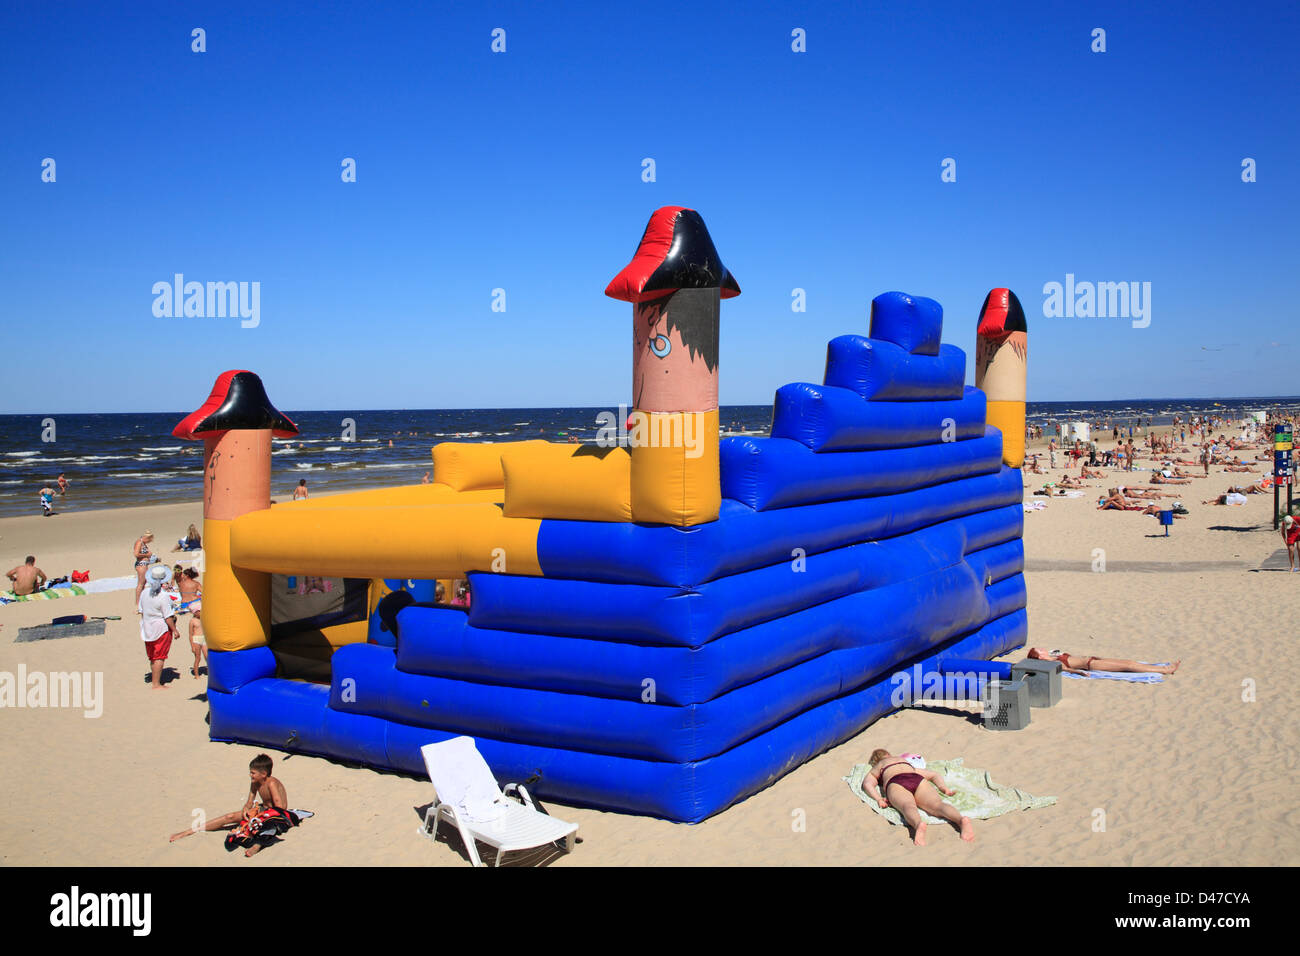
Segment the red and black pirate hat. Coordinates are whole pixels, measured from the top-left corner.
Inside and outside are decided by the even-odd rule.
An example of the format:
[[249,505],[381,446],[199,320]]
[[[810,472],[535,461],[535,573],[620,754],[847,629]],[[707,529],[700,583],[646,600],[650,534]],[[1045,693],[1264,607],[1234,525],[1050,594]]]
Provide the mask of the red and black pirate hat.
[[272,429],[274,436],[283,438],[299,434],[297,426],[271,404],[259,376],[248,370],[229,370],[219,376],[208,398],[203,405],[180,422],[171,432],[175,437],[191,440],[230,430],[243,430]]
[[695,210],[667,205],[652,214],[633,259],[607,286],[605,294],[613,298],[637,303],[660,297],[682,289],[720,288],[722,298],[735,297],[741,291],[735,279],[723,265],[701,216]]

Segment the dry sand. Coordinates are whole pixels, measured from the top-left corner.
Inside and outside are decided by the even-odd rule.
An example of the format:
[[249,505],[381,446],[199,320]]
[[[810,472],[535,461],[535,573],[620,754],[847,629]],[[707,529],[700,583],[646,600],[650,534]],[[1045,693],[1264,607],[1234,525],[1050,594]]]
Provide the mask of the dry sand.
[[[1095,482],[1086,499],[1057,499],[1025,519],[1031,643],[1087,654],[1183,662],[1182,671],[1161,685],[1067,680],[1062,704],[1035,712],[1029,729],[996,735],[962,713],[911,710],[890,716],[716,817],[696,826],[549,804],[553,813],[582,825],[574,854],[556,859],[544,852],[507,857],[507,864],[607,865],[904,864],[1277,865],[1295,863],[1300,849],[1300,810],[1290,804],[1300,733],[1294,689],[1300,679],[1290,638],[1300,574],[1255,570],[1283,544],[1271,527],[1271,494],[1254,496],[1242,507],[1200,506],[1200,500],[1251,477],[1214,469],[1180,492],[1192,513],[1164,537],[1154,517],[1096,510],[1094,492],[1128,480]],[[103,716],[87,720],[79,710],[2,709],[0,800],[11,810],[0,824],[0,862],[11,865],[466,865],[457,837],[431,844],[415,833],[430,796],[429,782],[308,757],[272,753],[292,806],[315,810],[316,817],[250,862],[223,850],[219,834],[199,834],[169,846],[167,833],[185,828],[198,808],[210,816],[239,808],[247,789],[247,763],[261,748],[208,742],[203,681],[189,678],[189,645],[174,646],[169,663],[180,674],[166,691],[151,691],[130,591],[0,607],[0,671],[103,671]],[[919,751],[932,759],[959,757],[1037,795],[1056,795],[1058,805],[977,823],[977,843],[966,846],[951,829],[931,826],[929,847],[913,848],[904,829],[887,825],[851,794],[840,778],[878,746]],[[98,578],[131,573],[130,545],[146,525],[169,545],[201,516],[198,504],[0,520],[0,558],[6,571],[30,552],[50,576],[85,568]],[[103,636],[14,644],[17,628],[78,612],[122,615]],[[13,813],[12,808],[34,805],[40,814]],[[1106,571],[1093,570],[1101,549]]]

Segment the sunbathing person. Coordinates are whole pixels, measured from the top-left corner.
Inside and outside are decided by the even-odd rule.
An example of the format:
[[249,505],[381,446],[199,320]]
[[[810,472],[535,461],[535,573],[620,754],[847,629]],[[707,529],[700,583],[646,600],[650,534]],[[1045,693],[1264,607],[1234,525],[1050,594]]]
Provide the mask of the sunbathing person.
[[1178,477],[1174,477],[1172,473],[1153,472],[1149,482],[1152,484],[1186,484],[1190,483],[1191,478]]
[[1135,502],[1132,502],[1127,499],[1115,489],[1111,489],[1109,496],[1101,500],[1098,506],[1098,510],[1142,510],[1144,506]]
[[[901,815],[913,834],[915,846],[925,846],[927,825],[921,816],[921,811],[948,821],[958,829],[962,840],[971,843],[974,839],[973,824],[969,817],[964,816],[954,807],[941,799],[938,791],[950,796],[956,791],[948,787],[940,774],[926,769],[917,769],[904,757],[892,755],[882,747],[871,754],[872,769],[862,781],[863,791],[883,809],[891,806]],[[928,780],[934,787],[924,786]]]
[[1152,500],[1167,497],[1173,497],[1173,495],[1169,495],[1149,489],[1142,489],[1129,486],[1121,486],[1117,489],[1112,489],[1131,499],[1139,499]]
[[1097,671],[1174,674],[1182,661],[1176,661],[1169,665],[1151,665],[1125,659],[1111,659],[1092,656],[1087,657],[1071,655],[1066,652],[1037,647],[1029,648],[1027,656],[1032,659],[1043,660],[1055,660],[1061,663],[1064,670],[1073,673],[1080,673],[1091,670]]
[[1226,472],[1241,472],[1256,473],[1258,469],[1242,464],[1240,465],[1230,465],[1222,469]]
[[[275,808],[283,810],[287,808],[287,793],[283,784],[270,774],[273,767],[272,759],[265,754],[260,754],[250,762],[249,769],[250,784],[247,798],[241,810],[226,814],[208,821],[203,829],[208,832],[234,827],[268,809]],[[173,842],[198,831],[192,827],[171,835],[168,842]],[[245,856],[251,857],[261,849],[260,845],[255,845],[246,850]]]
[[1091,469],[1086,466],[1081,467],[1080,479],[1099,479],[1107,477],[1105,473]]

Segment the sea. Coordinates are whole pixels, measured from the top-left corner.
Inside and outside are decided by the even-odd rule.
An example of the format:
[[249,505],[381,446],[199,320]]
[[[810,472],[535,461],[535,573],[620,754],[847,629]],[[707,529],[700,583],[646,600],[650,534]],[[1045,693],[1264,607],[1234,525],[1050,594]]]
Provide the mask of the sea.
[[[0,415],[0,517],[41,514],[38,491],[64,473],[68,482],[67,494],[56,496],[56,512],[199,501],[202,487],[202,443],[178,440],[170,433],[188,412],[162,413],[25,415]],[[299,437],[273,440],[272,497],[288,498],[301,478],[313,496],[346,490],[415,484],[431,469],[431,446],[442,441],[499,442],[526,439],[595,441],[601,408],[523,408],[341,411],[285,411],[300,429]],[[1175,417],[1212,416],[1226,420],[1243,419],[1250,410],[1293,411],[1300,407],[1300,396],[1208,399],[1160,399],[1099,402],[1038,402],[1027,405],[1028,422],[1049,427],[1058,421],[1085,421],[1103,426],[1138,424],[1168,425]],[[723,406],[719,411],[723,435],[765,435],[770,431],[772,407],[768,404]]]

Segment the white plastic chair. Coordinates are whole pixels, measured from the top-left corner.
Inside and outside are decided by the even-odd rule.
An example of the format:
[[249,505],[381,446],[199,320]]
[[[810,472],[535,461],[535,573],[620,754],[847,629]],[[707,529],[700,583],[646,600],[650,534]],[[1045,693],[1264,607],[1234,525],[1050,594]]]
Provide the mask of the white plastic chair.
[[[459,832],[471,862],[476,867],[483,866],[475,842],[480,841],[497,849],[493,866],[499,866],[502,855],[509,852],[534,848],[562,841],[564,853],[572,852],[578,826],[539,812],[523,784],[509,783],[502,791],[485,760],[477,750],[473,738],[463,736],[421,747],[421,752],[435,792],[435,801],[430,807],[418,832],[436,841],[438,827],[443,818],[452,823]],[[516,793],[519,802],[507,798]]]

